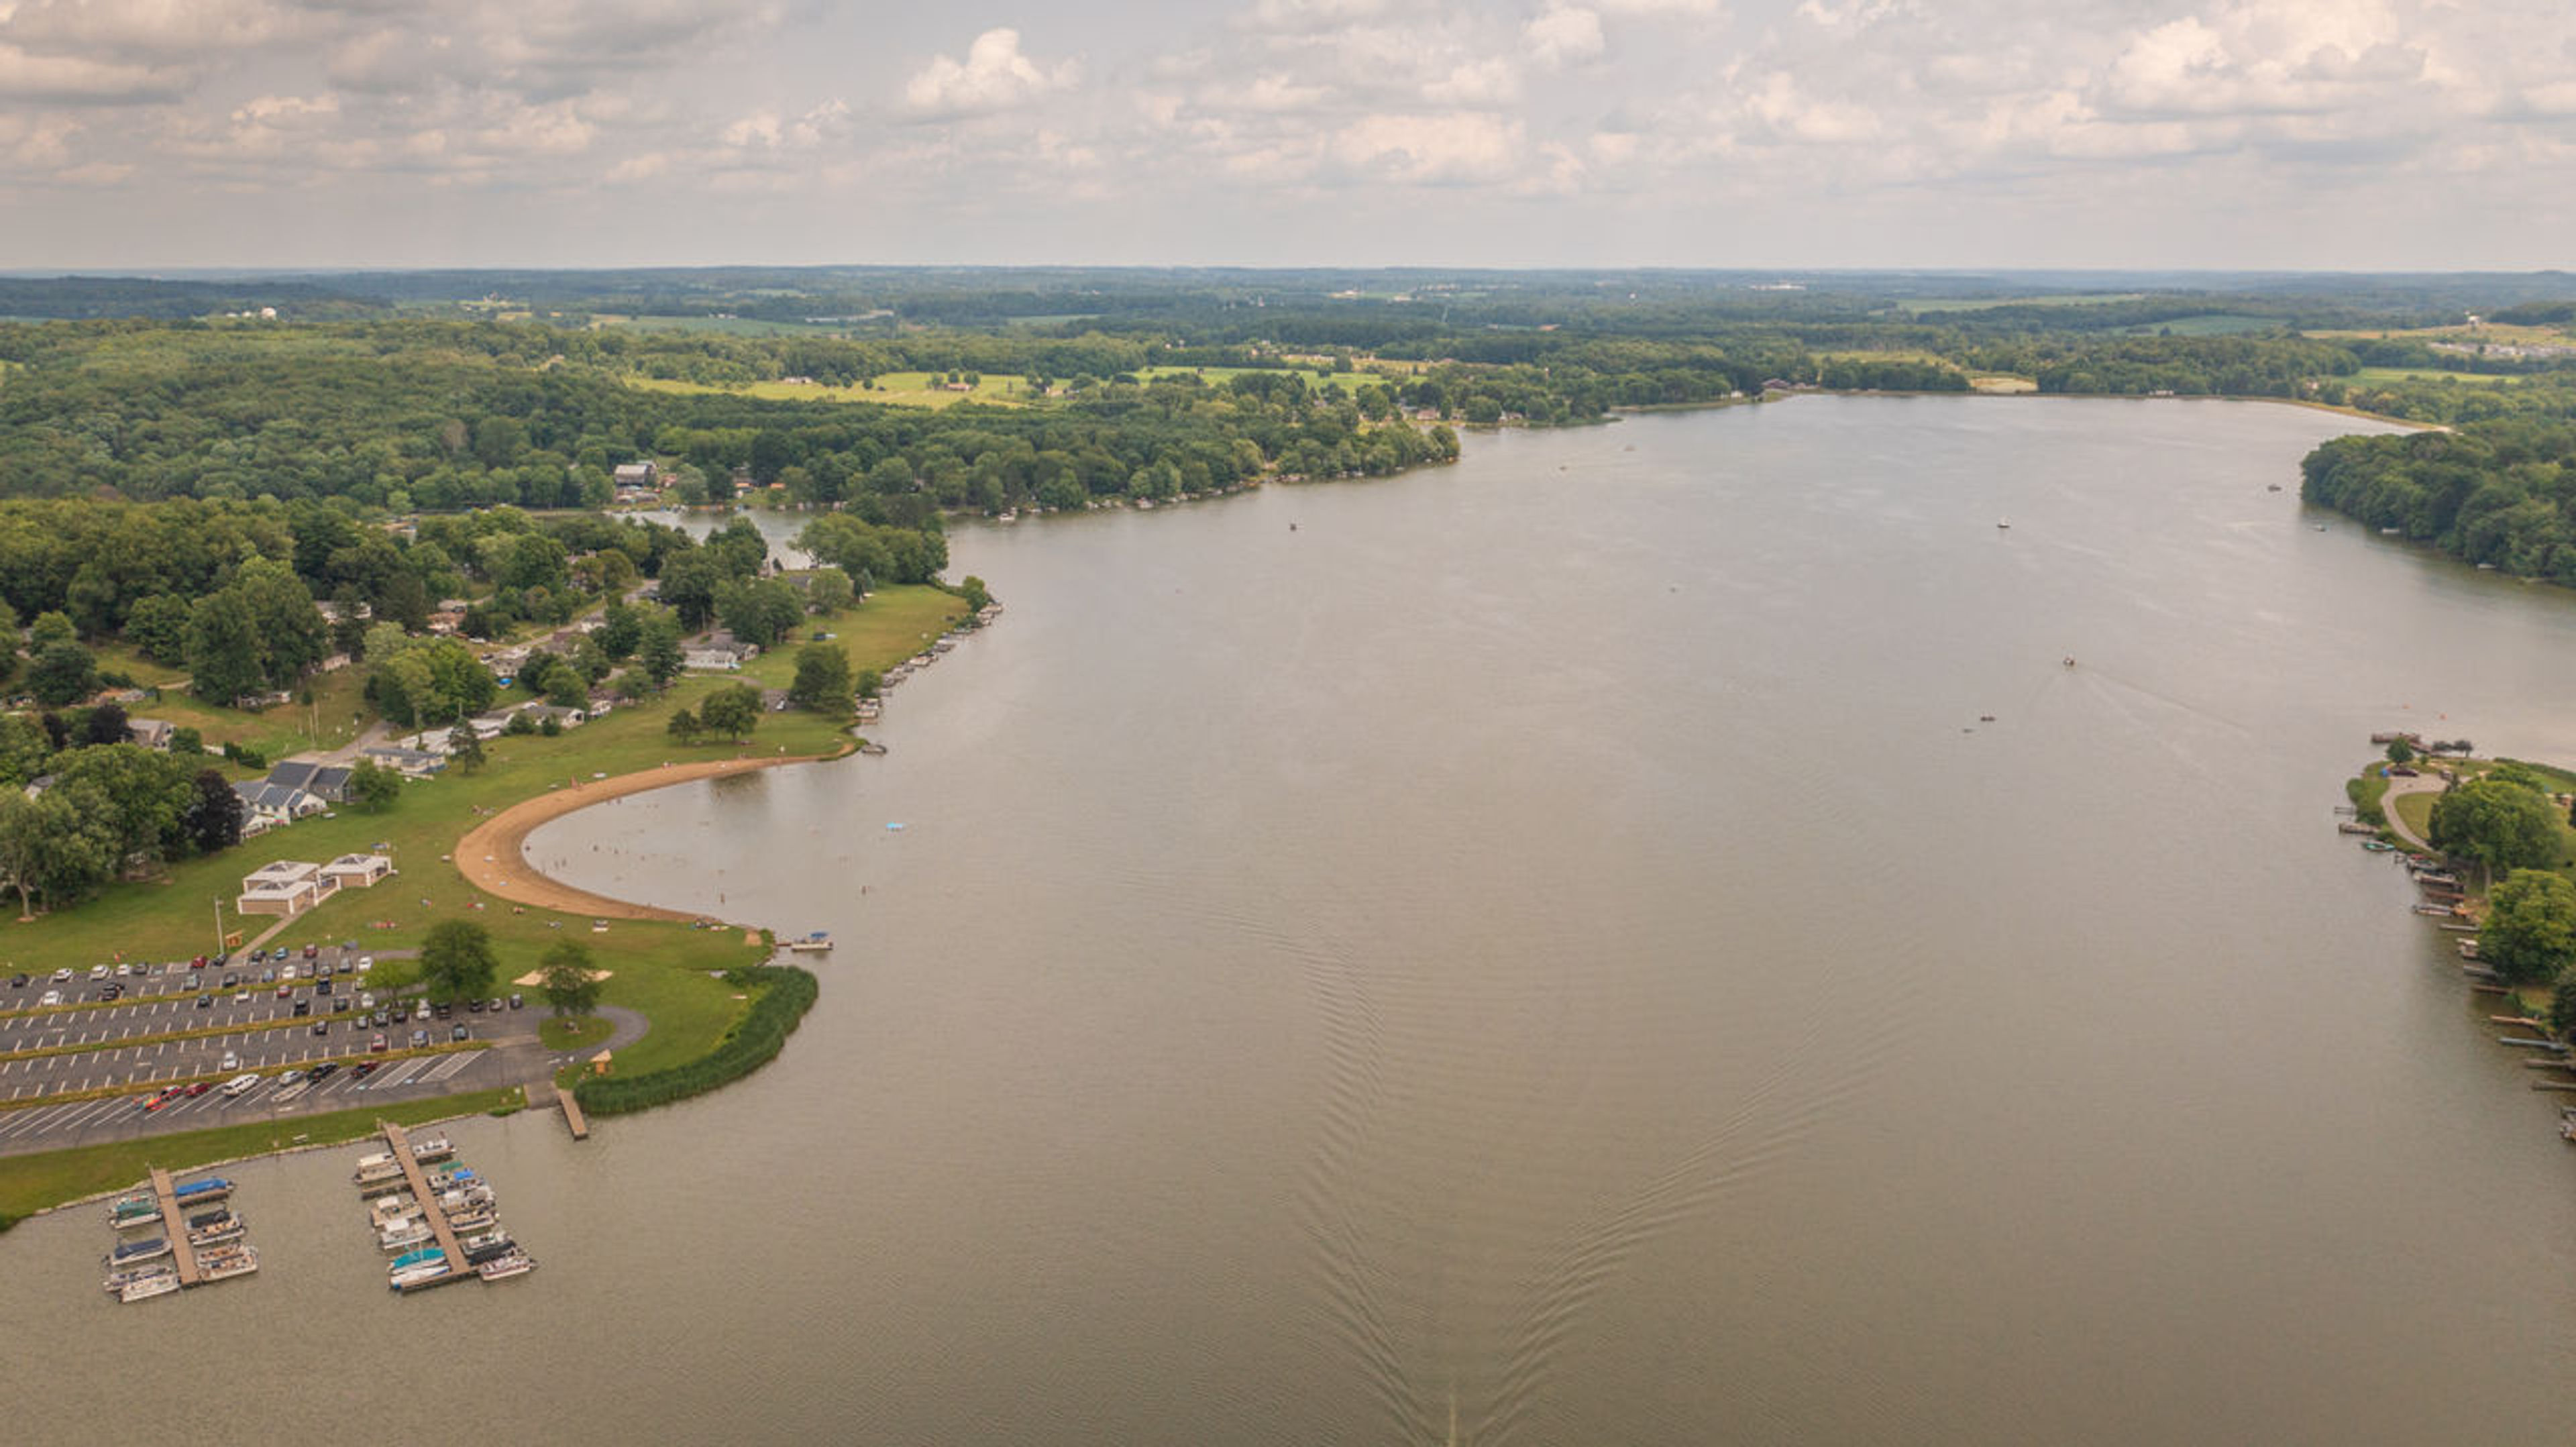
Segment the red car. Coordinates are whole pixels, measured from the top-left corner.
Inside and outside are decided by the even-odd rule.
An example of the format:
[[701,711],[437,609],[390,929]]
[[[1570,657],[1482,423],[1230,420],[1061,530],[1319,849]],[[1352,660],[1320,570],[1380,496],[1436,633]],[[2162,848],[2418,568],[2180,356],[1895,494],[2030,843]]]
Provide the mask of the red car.
[[185,1091],[186,1095],[192,1098],[202,1095],[212,1088],[211,1082],[200,1080],[188,1086]]

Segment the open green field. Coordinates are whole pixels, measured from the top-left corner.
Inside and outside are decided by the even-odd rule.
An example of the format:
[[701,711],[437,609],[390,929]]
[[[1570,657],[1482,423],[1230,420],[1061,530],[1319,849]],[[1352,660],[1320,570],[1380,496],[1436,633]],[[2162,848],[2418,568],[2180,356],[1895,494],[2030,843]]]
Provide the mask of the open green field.
[[1897,301],[1896,306],[1920,314],[1947,312],[1980,311],[2012,306],[2076,306],[2131,302],[2142,299],[2142,293],[2101,294],[2046,294],[1988,299],[1912,298]]
[[676,393],[708,393],[746,396],[770,400],[885,404],[941,409],[967,400],[1011,406],[1029,401],[1029,390],[1024,377],[983,376],[972,393],[934,386],[930,372],[887,373],[876,379],[874,388],[845,387],[767,382],[719,385],[650,378],[627,378],[627,385],[643,390]]
[[2226,313],[2207,313],[2142,324],[2124,329],[2126,335],[2144,336],[2169,334],[2178,337],[2226,336],[2276,330],[2282,325],[2278,318]]
[[2477,385],[2509,384],[2519,379],[2512,376],[2451,370],[2435,368],[2364,366],[2348,380],[2358,383],[2382,386],[2429,381],[2449,381]]
[[375,716],[364,699],[364,671],[352,667],[312,678],[313,705],[283,704],[256,713],[206,704],[178,687],[186,672],[151,662],[123,642],[91,644],[102,670],[127,674],[146,688],[162,688],[161,697],[130,706],[128,715],[165,720],[177,726],[197,729],[211,752],[230,742],[261,749],[272,761],[300,751],[335,748],[351,742]]
[[829,336],[846,329],[851,323],[819,323],[787,322],[727,316],[667,316],[596,314],[590,319],[594,327],[622,327],[641,331],[698,332],[743,336]]
[[325,1144],[357,1140],[373,1134],[380,1120],[406,1125],[470,1114],[505,1112],[524,1104],[520,1088],[512,1088],[411,1101],[281,1121],[265,1121],[0,1159],[0,1227],[43,1208],[126,1188],[145,1179],[151,1166],[178,1172],[301,1145]]

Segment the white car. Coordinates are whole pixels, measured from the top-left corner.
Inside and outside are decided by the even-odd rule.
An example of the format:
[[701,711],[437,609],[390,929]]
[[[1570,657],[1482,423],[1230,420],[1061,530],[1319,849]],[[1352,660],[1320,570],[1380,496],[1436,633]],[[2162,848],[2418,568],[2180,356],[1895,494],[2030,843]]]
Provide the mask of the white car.
[[219,1069],[226,1070],[238,1070],[240,1066],[240,1061],[236,1052],[228,1050],[221,1057]]
[[96,964],[89,973],[89,978],[94,981],[105,980],[109,974],[109,966],[105,964]]
[[357,962],[356,969],[362,973],[371,971],[374,962],[371,956],[361,956]]
[[222,1094],[228,1097],[238,1097],[256,1086],[262,1078],[256,1073],[245,1073],[234,1078],[222,1088]]
[[39,1002],[41,1006],[54,1006],[63,1003],[63,995],[59,989],[47,991]]

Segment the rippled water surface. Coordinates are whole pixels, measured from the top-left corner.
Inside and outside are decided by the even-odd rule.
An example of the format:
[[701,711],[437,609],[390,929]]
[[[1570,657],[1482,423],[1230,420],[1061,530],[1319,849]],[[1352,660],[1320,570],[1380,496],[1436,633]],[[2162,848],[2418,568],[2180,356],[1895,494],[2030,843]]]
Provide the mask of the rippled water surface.
[[2506,1441],[2555,1436],[2544,1365],[2576,1340],[2576,1164],[2386,866],[2338,841],[2328,811],[2372,728],[2415,725],[2523,756],[2576,758],[2572,599],[2433,561],[2296,502],[2297,458],[2346,419],[2256,405],[1804,398],[1789,404],[1476,439],[1456,468],[1195,505],[961,530],[953,570],[985,576],[1010,613],[894,698],[880,758],[669,791],[553,825],[533,845],[577,883],[839,936],[821,1003],[780,1062],[741,1087],[569,1141],[550,1115],[457,1130],[544,1268],[524,1282],[389,1300],[344,1180],[352,1148],[237,1170],[268,1269],[252,1281],[125,1310],[99,1298],[93,1214],[34,1221],[0,1240],[0,1324],[42,1386],[10,1394],[28,1441],[301,1440],[433,1415],[514,1440],[1263,1443]]

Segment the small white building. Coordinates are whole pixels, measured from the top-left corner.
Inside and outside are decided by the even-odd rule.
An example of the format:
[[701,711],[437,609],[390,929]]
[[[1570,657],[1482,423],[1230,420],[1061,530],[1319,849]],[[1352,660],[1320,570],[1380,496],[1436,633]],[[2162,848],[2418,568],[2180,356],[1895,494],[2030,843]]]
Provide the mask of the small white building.
[[321,867],[320,875],[333,883],[335,888],[368,888],[388,877],[394,872],[393,862],[389,857],[378,854],[349,854],[338,857]]
[[318,866],[304,861],[280,860],[264,866],[244,878],[243,889],[236,902],[238,913],[292,917],[319,904],[337,891],[339,885]]

